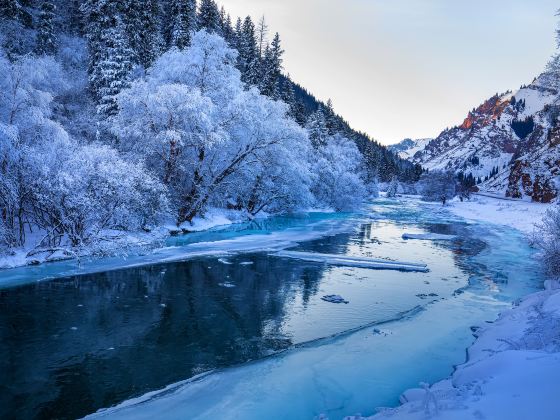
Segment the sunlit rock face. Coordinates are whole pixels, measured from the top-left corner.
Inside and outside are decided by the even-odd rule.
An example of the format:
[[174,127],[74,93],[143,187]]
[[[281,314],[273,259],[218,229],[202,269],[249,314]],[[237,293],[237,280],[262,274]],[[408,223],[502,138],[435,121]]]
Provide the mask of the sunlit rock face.
[[[560,176],[560,125],[557,119],[557,115],[548,115],[554,118],[555,122],[553,127],[546,127],[546,125],[540,125],[536,128],[528,142],[520,149],[522,156],[514,161],[508,181],[507,196],[518,198],[529,196],[535,201],[548,203],[557,198]],[[556,110],[551,107],[546,114],[557,114]]]
[[534,201],[543,202],[551,202],[557,198],[560,178],[560,125],[558,118],[560,111],[557,74],[544,73],[530,84],[516,91],[494,96],[468,113],[467,117],[461,125],[445,130],[435,139],[426,141],[405,141],[397,146],[401,155],[431,170],[450,170],[473,176],[481,190],[489,191],[513,198],[529,198]]

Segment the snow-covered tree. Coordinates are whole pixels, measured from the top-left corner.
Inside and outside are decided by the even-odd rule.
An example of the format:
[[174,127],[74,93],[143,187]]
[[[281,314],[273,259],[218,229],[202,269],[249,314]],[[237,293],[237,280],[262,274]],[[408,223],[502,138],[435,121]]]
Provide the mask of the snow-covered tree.
[[551,276],[560,277],[560,207],[556,205],[556,208],[550,209],[546,214],[541,223],[537,225],[536,233],[534,236],[534,242],[540,250],[540,256],[544,267]]
[[57,46],[57,35],[54,26],[56,6],[50,1],[44,1],[41,6],[41,9],[37,31],[36,52],[40,55],[52,55],[56,52]]
[[165,189],[163,185],[148,175],[141,164],[125,162],[115,150],[103,145],[90,145],[81,147],[77,146],[65,153],[64,163],[59,167],[46,172],[38,186],[38,194],[37,206],[42,223],[45,227],[52,226],[51,241],[67,237],[72,247],[90,245],[110,234],[109,230],[116,231],[145,229],[155,224],[166,209]]
[[238,58],[238,68],[241,72],[243,82],[250,86],[255,86],[259,83],[260,77],[260,61],[261,59],[258,54],[258,48],[256,36],[255,26],[251,18],[247,16],[242,24],[240,19],[236,26],[236,36],[237,40],[236,44],[236,48],[239,53]]
[[282,56],[284,52],[281,47],[280,37],[278,33],[276,33],[271,45],[266,47],[264,55],[261,61],[261,79],[259,85],[261,93],[278,100],[280,96],[279,86],[282,69]]
[[196,0],[171,0],[171,24],[169,30],[170,42],[170,46],[179,48],[180,49],[187,48],[190,44],[192,34],[197,28]]
[[326,142],[329,136],[328,129],[324,113],[320,106],[316,111],[309,116],[305,126],[309,134],[309,136],[314,147],[317,148],[323,146]]
[[159,3],[157,0],[127,0],[123,2],[123,19],[130,47],[134,53],[134,59],[136,63],[141,64],[144,68],[148,68],[163,51],[163,38],[161,30],[160,14],[161,14]]
[[399,184],[398,180],[396,176],[394,176],[389,184],[387,191],[387,197],[392,198],[396,197],[398,193]]
[[[209,203],[223,201],[234,195],[254,211],[265,206],[275,207],[281,201],[295,203],[295,189],[290,193],[289,184],[294,182],[294,173],[300,173],[300,184],[305,191],[305,162],[298,165],[294,162],[307,160],[305,133],[286,116],[286,106],[262,96],[256,89],[245,90],[238,71],[234,66],[236,54],[220,36],[201,31],[194,35],[191,47],[183,51],[172,50],[165,54],[155,63],[146,80],[139,80],[119,96],[120,111],[114,129],[120,139],[121,151],[143,160],[172,190],[173,204],[179,224],[191,220],[202,212]],[[268,196],[260,194],[265,186],[269,186]],[[251,200],[251,192],[259,192],[258,199]],[[234,181],[239,177],[244,180],[243,184]],[[285,162],[278,162],[283,155]]]
[[219,32],[221,27],[220,22],[220,13],[217,5],[214,0],[201,0],[200,9],[198,15],[198,24],[200,29],[204,29],[211,33]]
[[316,176],[312,191],[319,205],[326,205],[338,211],[350,210],[359,206],[367,195],[367,191],[361,176],[362,157],[354,143],[339,134],[327,138],[325,142],[319,146],[316,154],[310,155],[312,161],[312,173]]
[[116,96],[124,89],[129,86],[130,80],[130,76],[133,66],[133,52],[129,45],[124,26],[121,21],[117,18],[116,26],[104,31],[102,35],[102,43],[105,47],[96,66],[95,71],[92,77],[98,87],[98,92],[99,98],[97,112],[110,117],[118,112],[118,108]]
[[422,199],[426,201],[440,201],[445,205],[447,201],[456,196],[456,179],[455,174],[451,171],[431,171],[422,175],[422,176],[419,182],[422,193]]

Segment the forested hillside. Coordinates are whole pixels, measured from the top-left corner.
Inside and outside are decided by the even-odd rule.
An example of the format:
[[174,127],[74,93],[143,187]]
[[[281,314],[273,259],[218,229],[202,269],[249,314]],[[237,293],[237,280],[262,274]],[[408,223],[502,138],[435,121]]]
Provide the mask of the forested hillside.
[[369,194],[376,193],[376,183],[397,176],[404,181],[416,180],[421,169],[399,158],[363,134],[354,132],[329,104],[323,104],[283,73],[283,51],[279,34],[270,34],[263,17],[256,25],[250,17],[234,20],[212,0],[124,0],[53,1],[1,0],[0,15],[0,250],[80,247],[109,242],[123,232],[147,231],[170,221],[179,226],[203,215],[209,207],[239,210],[251,217],[261,212],[275,213],[315,207],[329,207],[339,211],[355,208]]

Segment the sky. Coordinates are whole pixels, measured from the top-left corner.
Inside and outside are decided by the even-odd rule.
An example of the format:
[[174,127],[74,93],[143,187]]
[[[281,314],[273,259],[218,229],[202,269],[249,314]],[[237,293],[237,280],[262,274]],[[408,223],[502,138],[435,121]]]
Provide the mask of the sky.
[[285,51],[284,69],[298,82],[322,100],[332,99],[335,111],[348,120],[353,127],[366,132],[383,144],[393,144],[405,138],[419,138],[436,137],[444,128],[462,123],[468,111],[496,93],[517,89],[523,84],[529,84],[542,70],[555,49],[556,12],[560,4],[555,0],[218,0],[234,17],[250,15],[256,20],[264,15],[271,31],[280,33]]

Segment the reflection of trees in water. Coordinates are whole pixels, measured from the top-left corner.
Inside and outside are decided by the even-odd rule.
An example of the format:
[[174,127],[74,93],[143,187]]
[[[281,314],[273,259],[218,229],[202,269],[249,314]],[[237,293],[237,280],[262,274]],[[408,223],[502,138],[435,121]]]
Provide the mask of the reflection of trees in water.
[[[216,259],[204,259],[177,264],[153,266],[53,281],[0,291],[0,384],[3,388],[0,398],[0,418],[9,417],[8,412],[22,418],[73,418],[216,367],[231,365],[256,358],[291,345],[290,339],[282,329],[285,316],[298,293],[306,303],[318,289],[323,268],[290,260],[254,255],[231,258],[232,265],[221,264]],[[235,283],[234,289],[219,286],[226,282]],[[254,265],[240,266],[240,261],[252,261]]]

